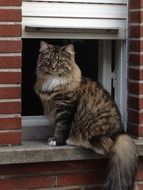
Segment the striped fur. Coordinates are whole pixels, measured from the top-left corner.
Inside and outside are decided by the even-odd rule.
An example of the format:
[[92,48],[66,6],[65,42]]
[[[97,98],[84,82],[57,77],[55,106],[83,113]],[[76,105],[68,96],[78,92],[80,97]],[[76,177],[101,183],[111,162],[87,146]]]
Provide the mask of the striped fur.
[[35,86],[35,91],[39,96],[43,104],[45,114],[47,114],[55,126],[55,130],[53,138],[50,138],[49,145],[59,145],[66,144],[80,146],[87,148],[91,148],[96,152],[103,155],[108,155],[109,153],[112,157],[110,167],[109,175],[105,186],[105,190],[132,190],[136,171],[137,161],[137,151],[134,143],[129,136],[123,134],[123,130],[121,127],[121,119],[119,111],[116,105],[111,98],[107,91],[103,89],[96,81],[81,77],[81,72],[75,61],[75,54],[73,45],[69,45],[61,47],[50,45],[45,42],[41,42],[40,52],[37,64],[37,78]]

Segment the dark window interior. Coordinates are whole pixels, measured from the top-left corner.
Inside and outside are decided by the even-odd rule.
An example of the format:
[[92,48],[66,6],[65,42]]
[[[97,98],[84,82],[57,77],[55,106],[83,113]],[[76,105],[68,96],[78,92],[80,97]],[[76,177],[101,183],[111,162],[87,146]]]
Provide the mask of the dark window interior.
[[98,41],[96,40],[71,40],[65,39],[67,40],[59,39],[23,39],[23,46],[22,59],[23,63],[22,68],[22,114],[23,116],[34,115],[43,115],[43,112],[41,103],[39,99],[36,95],[33,88],[35,83],[36,75],[36,65],[38,54],[40,41],[42,40],[52,44],[59,45],[65,45],[70,43],[74,44],[75,49],[76,53],[76,61],[79,66],[81,69],[83,76],[98,80],[97,79],[98,77]]

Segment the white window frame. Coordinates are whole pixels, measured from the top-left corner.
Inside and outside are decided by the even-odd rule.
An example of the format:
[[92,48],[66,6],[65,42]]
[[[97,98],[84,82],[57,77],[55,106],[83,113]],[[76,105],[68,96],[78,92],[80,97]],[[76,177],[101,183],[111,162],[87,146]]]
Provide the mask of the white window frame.
[[102,83],[103,87],[110,93],[111,93],[111,82],[113,78],[113,83],[115,91],[115,101],[117,104],[120,111],[122,117],[122,121],[126,129],[127,120],[126,122],[127,116],[127,64],[128,66],[127,57],[127,44],[125,40],[121,40],[115,41],[115,69],[112,73],[112,68],[111,61],[112,63],[111,50],[111,41],[109,40],[100,40],[99,43],[99,63],[98,67],[99,69],[98,71],[100,74],[98,78],[98,81]]
[[[49,38],[53,35],[50,33],[56,32],[60,29],[58,32],[58,38],[62,38],[64,32],[64,38],[69,38],[73,36],[76,38],[84,38],[85,34],[90,32],[90,36],[93,38],[102,39],[117,39],[121,40],[126,38],[126,26],[127,8],[126,3],[127,5],[127,0],[79,0],[63,0],[59,1],[53,0],[47,0],[43,1],[43,0],[38,1],[34,0],[24,0],[22,6],[22,13],[23,17],[22,22],[23,30],[23,36],[29,38],[38,38],[42,36],[43,38],[48,36]],[[25,30],[25,26],[31,27],[31,33]],[[78,29],[78,35],[74,33],[74,29]],[[41,31],[44,27],[45,32]],[[49,31],[51,28],[52,32]],[[63,28],[65,32],[62,31]],[[70,34],[70,29],[72,31]],[[32,31],[33,27],[33,33]]]
[[[99,39],[99,46],[98,44],[99,51],[99,60],[98,71],[100,74],[98,79],[109,92],[111,92],[111,80],[114,79],[115,93],[115,100],[120,110],[122,117],[123,122],[126,127],[127,97],[127,49],[127,45],[126,40],[127,36],[127,20],[119,20],[119,22],[113,22],[112,18],[109,27],[105,18],[102,18],[103,23],[101,24],[97,18],[74,18],[70,18],[70,24],[68,18],[57,18],[57,17],[52,20],[50,16],[46,18],[39,17],[39,19],[32,17],[31,13],[26,13],[26,11],[23,15],[23,38],[40,38],[79,39]],[[27,116],[22,118],[22,133],[23,139],[30,139],[45,138],[52,135],[53,131],[46,117],[42,116]],[[64,0],[52,0],[52,3],[57,3],[64,2],[72,4],[76,3],[91,4],[98,3],[119,4],[123,6],[127,4],[127,0]],[[116,40],[115,53],[116,55],[115,70],[112,74],[111,67],[111,40]],[[30,0],[34,7],[34,3],[38,2],[38,0]],[[47,3],[51,1],[45,0],[39,0]],[[54,23],[60,23],[57,27]],[[40,13],[43,10],[39,10]],[[83,23],[86,21],[87,24]],[[83,21],[80,23],[79,21]]]
[[125,4],[126,6],[127,1],[126,0],[23,0],[23,2],[26,1],[25,2],[29,1],[30,2],[40,2],[38,1],[43,2],[50,2],[48,1],[55,2],[65,2],[70,3],[68,2],[77,3],[94,3],[96,1],[96,3],[105,3],[114,4],[112,3],[117,4]]

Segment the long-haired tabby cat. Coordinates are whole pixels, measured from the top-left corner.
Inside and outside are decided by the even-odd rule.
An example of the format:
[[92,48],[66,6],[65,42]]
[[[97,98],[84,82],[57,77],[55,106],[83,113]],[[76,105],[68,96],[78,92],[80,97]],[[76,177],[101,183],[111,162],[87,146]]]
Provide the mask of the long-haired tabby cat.
[[70,145],[75,145],[93,149],[97,153],[104,155],[111,155],[110,169],[105,188],[105,190],[131,190],[133,187],[137,164],[137,152],[136,147],[132,139],[128,135],[124,134],[121,125],[121,119],[119,111],[117,107],[106,90],[105,90],[95,81],[81,77],[81,72],[75,61],[75,53],[74,48],[71,44],[61,47],[48,44],[45,42],[41,42],[40,52],[37,64],[37,78],[35,86],[35,90],[42,102],[44,108],[45,114],[47,114],[55,127],[54,136],[49,141],[49,145],[62,145],[66,143]]

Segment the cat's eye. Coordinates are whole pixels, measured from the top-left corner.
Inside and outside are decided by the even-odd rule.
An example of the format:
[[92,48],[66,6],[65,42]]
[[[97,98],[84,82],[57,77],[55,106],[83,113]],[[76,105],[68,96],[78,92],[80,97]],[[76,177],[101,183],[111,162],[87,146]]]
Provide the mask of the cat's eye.
[[62,60],[58,60],[58,64],[61,64],[63,61]]
[[46,61],[46,62],[50,62],[50,60],[47,54],[44,58]]

